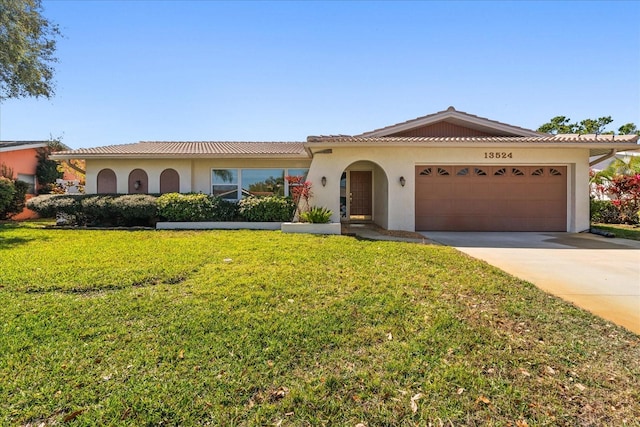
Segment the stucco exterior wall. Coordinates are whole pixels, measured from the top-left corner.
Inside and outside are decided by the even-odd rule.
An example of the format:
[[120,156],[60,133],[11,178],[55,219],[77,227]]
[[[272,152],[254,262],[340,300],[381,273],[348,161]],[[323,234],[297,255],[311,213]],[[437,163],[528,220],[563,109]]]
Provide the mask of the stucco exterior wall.
[[135,169],[142,169],[147,173],[148,179],[148,189],[149,193],[160,193],[160,174],[166,169],[173,169],[177,171],[180,177],[180,192],[191,192],[191,183],[192,179],[191,172],[191,161],[187,159],[120,159],[116,160],[104,159],[86,159],[86,179],[85,192],[89,194],[93,194],[97,192],[97,176],[100,170],[105,169],[110,169],[115,172],[117,179],[117,193],[127,194],[128,190],[128,178],[130,173]]
[[[96,193],[97,173],[106,167],[116,172],[118,193],[128,193],[128,174],[135,169],[142,169],[148,174],[149,193],[158,193],[160,189],[160,175],[167,167],[176,170],[180,176],[180,191],[211,193],[211,170],[220,168],[309,168],[308,180],[312,182],[313,196],[309,204],[327,207],[333,211],[332,221],[340,222],[340,177],[346,169],[368,169],[373,171],[373,221],[388,229],[413,231],[415,226],[415,166],[420,164],[467,165],[548,165],[567,166],[567,231],[577,232],[589,229],[589,209],[588,166],[589,150],[584,148],[558,148],[540,147],[507,148],[385,147],[332,147],[332,153],[316,153],[312,161],[304,159],[143,159],[87,159],[86,193]],[[511,158],[488,158],[487,152],[506,152],[511,154]],[[323,175],[328,181],[324,188],[321,182]],[[405,187],[401,186],[400,177],[405,177]]]
[[117,193],[128,193],[128,177],[133,169],[143,169],[148,176],[149,193],[160,193],[160,174],[166,169],[170,168],[176,170],[180,177],[180,193],[194,192],[211,193],[211,169],[218,168],[309,168],[310,159],[292,160],[286,159],[282,160],[274,159],[120,159],[116,160],[110,159],[87,159],[86,164],[87,171],[85,191],[92,194],[97,192],[97,175],[100,170],[108,168],[116,172],[117,182]]
[[4,164],[8,167],[12,168],[14,173],[14,179],[18,174],[35,175],[38,161],[37,158],[37,150],[34,148],[27,148],[29,149],[24,149],[0,152],[0,165]]
[[[389,229],[413,231],[415,222],[415,166],[422,164],[467,165],[550,165],[567,166],[569,175],[567,179],[568,190],[567,203],[567,231],[576,232],[586,230],[589,226],[588,169],[589,149],[553,148],[499,148],[393,147],[333,147],[332,153],[316,154],[309,172],[308,178],[314,185],[314,192],[311,204],[324,206],[335,212],[332,221],[339,221],[339,180],[341,175],[351,164],[362,161],[369,161],[379,166],[385,172],[388,187],[387,220]],[[511,158],[487,158],[490,152],[511,152]],[[322,176],[327,176],[327,186],[322,188],[319,184]],[[403,188],[400,183],[400,176],[405,177],[406,183]]]

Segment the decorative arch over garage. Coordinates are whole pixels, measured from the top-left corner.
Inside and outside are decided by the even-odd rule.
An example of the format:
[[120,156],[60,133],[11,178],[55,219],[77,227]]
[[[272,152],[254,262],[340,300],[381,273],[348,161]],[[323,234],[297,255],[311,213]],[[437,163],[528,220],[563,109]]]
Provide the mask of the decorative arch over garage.
[[130,172],[128,180],[128,193],[133,194],[141,194],[148,193],[148,176],[146,172],[142,169],[135,169]]
[[116,175],[114,171],[110,169],[101,169],[97,175],[97,194],[112,194],[117,192],[117,179]]
[[180,177],[178,172],[174,169],[168,168],[163,171],[160,176],[160,194],[176,192],[175,193],[180,192]]

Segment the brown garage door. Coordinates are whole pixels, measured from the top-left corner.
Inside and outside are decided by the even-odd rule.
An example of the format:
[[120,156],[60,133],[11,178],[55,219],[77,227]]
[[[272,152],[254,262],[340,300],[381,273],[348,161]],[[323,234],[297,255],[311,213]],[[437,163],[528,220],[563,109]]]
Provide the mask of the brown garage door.
[[558,166],[456,166],[429,165],[416,167],[416,230],[467,231],[566,231],[567,188],[566,167]]

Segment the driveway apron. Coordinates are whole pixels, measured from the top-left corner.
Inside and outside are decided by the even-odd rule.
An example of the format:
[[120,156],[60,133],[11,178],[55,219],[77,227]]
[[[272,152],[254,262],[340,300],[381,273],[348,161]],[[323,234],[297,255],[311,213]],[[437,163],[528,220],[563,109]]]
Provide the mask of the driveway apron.
[[468,232],[423,232],[422,234],[433,241],[455,248],[471,256],[485,261],[517,277],[532,283],[544,291],[555,295],[640,335],[640,242],[616,238],[612,239],[585,233],[552,233]]

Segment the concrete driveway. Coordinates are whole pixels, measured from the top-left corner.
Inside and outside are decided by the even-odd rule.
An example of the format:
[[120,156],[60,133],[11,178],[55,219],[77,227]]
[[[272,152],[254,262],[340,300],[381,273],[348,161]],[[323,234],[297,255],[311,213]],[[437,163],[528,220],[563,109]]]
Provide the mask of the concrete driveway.
[[423,235],[436,242],[453,247],[476,258],[481,259],[517,277],[532,283],[541,289],[573,303],[603,318],[623,326],[640,335],[640,241],[606,238],[586,233],[527,233],[503,232],[422,232]]

